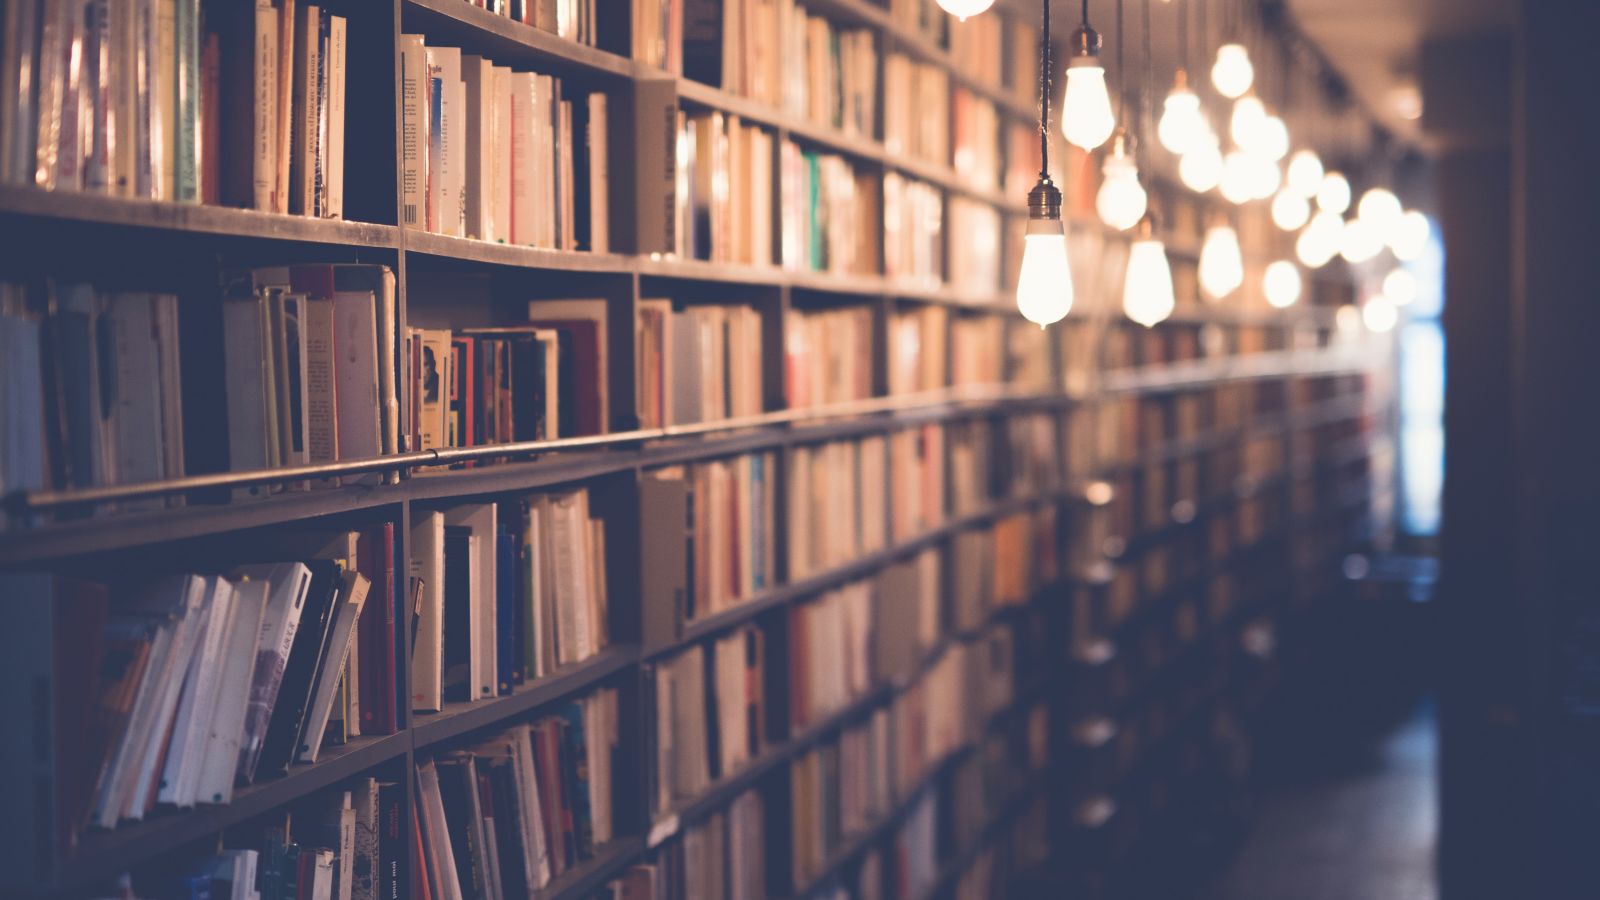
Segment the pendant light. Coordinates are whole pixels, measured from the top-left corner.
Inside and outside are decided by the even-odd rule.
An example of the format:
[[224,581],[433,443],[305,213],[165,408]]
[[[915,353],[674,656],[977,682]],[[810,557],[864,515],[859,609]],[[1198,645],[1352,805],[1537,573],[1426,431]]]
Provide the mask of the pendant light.
[[1254,93],[1248,93],[1234,101],[1230,117],[1230,135],[1234,143],[1241,149],[1257,150],[1262,141],[1262,131],[1267,115],[1264,104]]
[[1204,126],[1199,97],[1188,85],[1189,44],[1188,25],[1188,3],[1180,3],[1178,10],[1178,37],[1181,61],[1175,73],[1173,87],[1165,99],[1157,130],[1158,139],[1169,152],[1181,156],[1188,150]]
[[1074,298],[1064,224],[1061,217],[1062,195],[1050,178],[1048,160],[1050,41],[1050,0],[1041,0],[1042,10],[1039,125],[1041,165],[1038,182],[1028,195],[1029,216],[1024,239],[1024,247],[1017,287],[1017,306],[1022,315],[1042,328],[1061,319],[1069,312]]
[[1302,279],[1298,268],[1291,261],[1279,259],[1272,262],[1266,267],[1263,277],[1263,290],[1269,304],[1275,308],[1284,309],[1298,301],[1302,291]]
[[1254,82],[1254,70],[1247,51],[1242,44],[1228,43],[1219,47],[1217,57],[1211,72],[1213,85],[1223,96],[1232,99],[1244,96]]
[[[1176,306],[1171,270],[1163,242],[1158,236],[1156,219],[1152,212],[1146,212],[1139,224],[1135,239],[1130,245],[1124,283],[1123,304],[1125,314],[1132,320],[1148,328],[1166,319]],[[1153,72],[1150,31],[1150,0],[1142,0],[1143,50],[1145,59],[1143,89],[1141,93],[1138,121],[1142,124],[1151,107],[1150,83]]]
[[1348,180],[1340,172],[1334,171],[1325,174],[1316,194],[1317,204],[1320,210],[1338,215],[1344,213],[1349,207],[1351,200],[1351,188]]
[[1254,199],[1254,190],[1256,183],[1254,167],[1250,155],[1241,149],[1237,148],[1228,152],[1224,158],[1219,186],[1223,197],[1230,202],[1239,205]]
[[1311,216],[1310,202],[1294,189],[1292,185],[1286,185],[1274,196],[1271,206],[1271,214],[1274,224],[1282,230],[1291,232],[1297,231],[1305,225]]
[[1430,237],[1431,227],[1425,214],[1416,210],[1409,210],[1403,213],[1393,235],[1389,238],[1389,245],[1396,258],[1402,261],[1413,261],[1420,258],[1426,247]]
[[[1096,197],[1096,211],[1105,224],[1120,231],[1127,230],[1137,224],[1146,211],[1147,196],[1139,181],[1139,170],[1134,154],[1134,140],[1126,128],[1118,126],[1113,135],[1110,150],[1106,155],[1102,168],[1102,182]],[[1126,121],[1126,95],[1123,44],[1123,0],[1117,0],[1116,49],[1119,119]]]
[[1287,174],[1287,186],[1301,197],[1310,198],[1316,196],[1323,183],[1324,171],[1321,161],[1315,151],[1308,149],[1301,149],[1293,154],[1289,162]]
[[1102,168],[1103,178],[1096,199],[1096,209],[1102,221],[1107,225],[1120,231],[1125,231],[1137,224],[1146,211],[1148,196],[1139,181],[1137,162],[1130,151],[1134,140],[1125,130],[1119,128],[1113,137],[1111,151],[1107,154]]
[[1339,247],[1339,254],[1348,262],[1357,264],[1366,262],[1374,258],[1385,247],[1382,235],[1372,223],[1358,215],[1346,221],[1343,226]]
[[1198,134],[1194,136],[1187,151],[1179,161],[1179,176],[1186,186],[1198,193],[1205,193],[1217,187],[1223,174],[1224,164],[1218,139],[1209,126],[1202,118]]
[[1382,283],[1382,294],[1397,306],[1404,306],[1410,304],[1416,297],[1418,288],[1416,278],[1407,268],[1397,267],[1389,272],[1385,277]]
[[1221,300],[1234,291],[1243,283],[1242,255],[1237,235],[1234,229],[1223,221],[1208,227],[1203,243],[1199,263],[1199,277],[1200,285],[1206,296],[1213,301]]
[[995,0],[937,0],[938,6],[949,14],[964,22],[970,17],[978,15],[988,10],[993,4]]
[[1296,255],[1305,267],[1318,268],[1327,264],[1338,254],[1343,231],[1343,222],[1338,214],[1324,210],[1316,213],[1298,237],[1296,243]]
[[1090,25],[1088,19],[1088,0],[1081,0],[1082,17],[1080,26],[1071,35],[1072,50],[1067,67],[1062,116],[1063,135],[1071,143],[1085,150],[1096,149],[1109,138],[1116,124],[1105,79],[1105,72],[1099,56],[1102,42],[1100,35]]
[[1385,244],[1389,243],[1396,234],[1404,212],[1399,200],[1393,192],[1386,188],[1380,186],[1368,189],[1361,197],[1357,205],[1357,215],[1371,224],[1377,231]]

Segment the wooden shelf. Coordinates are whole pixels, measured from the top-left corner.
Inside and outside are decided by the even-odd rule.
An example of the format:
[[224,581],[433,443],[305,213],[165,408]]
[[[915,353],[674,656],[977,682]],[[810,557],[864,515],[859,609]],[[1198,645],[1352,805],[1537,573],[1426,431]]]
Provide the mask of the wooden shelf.
[[537,63],[563,75],[597,75],[620,79],[637,78],[641,68],[632,60],[566,39],[544,30],[490,12],[464,0],[401,0],[403,28],[408,32],[420,32],[437,41],[458,44],[468,51],[492,54],[502,63]]
[[398,246],[398,230],[393,226],[279,214],[228,207],[118,197],[101,194],[69,191],[52,191],[26,186],[0,186],[0,219],[40,219],[123,228],[239,237],[260,240],[392,249]]
[[[539,270],[617,274],[628,274],[633,266],[633,257],[620,254],[598,254],[581,251],[567,251],[516,245],[443,235],[407,228],[403,237],[408,256],[418,256],[472,263],[479,263]],[[465,6],[464,0],[439,0]]]
[[91,831],[83,835],[76,848],[61,860],[57,879],[63,889],[93,887],[144,861],[272,811],[323,788],[404,759],[412,738],[407,732],[392,735],[357,739],[349,745],[325,749],[316,764],[292,766],[285,777],[261,782],[237,790],[230,805],[203,805],[190,810],[158,810],[151,818],[107,831]]

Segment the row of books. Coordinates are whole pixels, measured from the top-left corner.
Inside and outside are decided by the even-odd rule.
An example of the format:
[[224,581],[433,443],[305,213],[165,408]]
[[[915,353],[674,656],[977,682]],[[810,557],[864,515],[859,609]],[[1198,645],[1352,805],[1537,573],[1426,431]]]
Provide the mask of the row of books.
[[399,423],[394,381],[396,286],[393,270],[377,265],[341,264],[261,268],[225,274],[222,292],[223,375],[227,404],[228,465],[238,471],[368,458],[397,451]]
[[400,40],[403,126],[401,188],[403,225],[440,234],[549,249],[606,252],[609,248],[608,95],[575,90],[553,75],[515,70],[453,47],[429,46],[422,35],[404,34]]
[[416,870],[426,895],[438,898],[525,898],[588,859],[614,838],[616,800],[613,777],[618,749],[618,698],[615,688],[600,688],[529,724],[519,725],[477,746],[419,762],[416,768]]
[[88,284],[48,285],[44,291],[31,291],[24,285],[0,284],[0,385],[4,398],[4,424],[9,440],[0,443],[0,491],[96,486],[179,477],[185,473],[177,297],[169,294],[100,292]]
[[785,402],[790,409],[800,409],[869,399],[873,394],[872,363],[874,332],[873,310],[865,305],[812,310],[792,307],[786,313],[784,329]]
[[[235,787],[284,773],[293,762],[314,763],[325,745],[344,743],[355,735],[391,733],[396,727],[393,592],[393,529],[388,525],[363,533],[295,536],[281,552],[313,551],[305,562],[247,564],[226,575],[179,575],[116,587],[48,574],[7,576],[3,590],[45,628],[59,668],[69,656],[84,663],[73,676],[56,675],[57,760],[75,776],[58,780],[59,838],[67,846],[84,827],[113,828],[125,820],[141,820],[157,808],[229,803]],[[17,674],[50,680],[49,652],[13,653]],[[37,642],[41,632],[22,630],[16,640]],[[276,548],[265,545],[257,553],[271,559]]]
[[671,299],[640,300],[637,347],[638,409],[641,428],[653,428],[759,415],[763,410],[763,320],[757,309],[743,305],[691,306],[675,310]]
[[845,840],[860,834],[890,811],[892,805],[890,767],[891,750],[890,713],[880,708],[865,723],[843,730],[837,739],[805,752],[790,763],[790,804],[793,815],[790,854],[793,889],[799,893],[822,874]]
[[665,817],[679,805],[699,797],[713,781],[733,775],[748,765],[767,745],[765,666],[766,646],[762,629],[748,624],[703,645],[698,645],[654,665],[654,764],[653,813]]
[[[338,219],[343,215],[345,137],[346,19],[294,0],[258,0],[221,13],[195,0],[143,0],[134,4],[102,0],[20,1],[7,7],[0,112],[7,136],[0,146],[0,176],[12,183],[168,201],[219,203],[273,212]],[[224,122],[223,107],[239,111]]]
[[404,896],[408,884],[403,875],[406,843],[410,838],[403,826],[404,785],[370,778],[358,779],[350,789],[331,791],[313,798],[304,816],[285,816],[282,823],[265,827],[258,840],[230,838],[229,847],[201,860],[178,877],[168,892],[173,896],[213,898],[217,900],[260,900],[264,897],[303,897],[309,900],[373,900]]
[[943,65],[920,61],[903,53],[890,53],[884,60],[884,150],[893,157],[909,157],[942,166],[950,163],[951,102],[948,70]]
[[743,123],[740,117],[716,111],[680,112],[678,116],[676,175],[677,252],[681,257],[744,265],[771,265],[773,261],[773,176],[775,135],[767,129]]
[[596,20],[594,0],[462,0],[464,2],[520,23],[532,26],[580,44],[591,46],[596,44],[598,28]]
[[415,618],[411,667],[412,706],[417,710],[438,711],[448,702],[472,702],[512,693],[518,686],[595,655],[609,642],[605,523],[591,513],[587,490],[533,494],[518,501],[467,505],[415,513],[411,528],[410,590]]
[[765,816],[761,792],[753,790],[739,794],[725,809],[712,812],[700,821],[686,826],[678,837],[658,848],[649,862],[636,864],[592,894],[588,900],[761,900],[768,896],[764,830]]
[[951,162],[956,176],[964,182],[982,190],[992,190],[999,185],[1001,160],[1000,141],[1003,130],[1001,120],[993,103],[966,89],[956,88],[951,95],[952,118],[951,125],[954,142]]
[[458,330],[419,328],[407,329],[404,352],[409,361],[409,379],[404,393],[411,413],[409,443],[414,449],[476,446],[604,433],[609,419],[607,305],[604,299],[530,300],[527,324]]
[[1035,591],[1055,580],[1059,572],[1055,507],[1046,506],[1029,513],[1019,513],[1004,517],[983,528],[961,532],[953,540],[952,594],[954,598],[953,615],[957,629],[969,629],[978,625],[991,608],[1025,603]]
[[[873,224],[881,218],[878,209],[879,179],[875,173],[854,166],[842,156],[806,149],[790,140],[781,146],[780,164],[781,202],[781,262],[785,269],[861,275],[877,274],[881,232]],[[888,209],[888,176],[884,176],[884,209]]]
[[1000,317],[981,315],[958,316],[953,322],[951,332],[951,383],[956,386],[1000,385],[1004,380],[1003,364],[1006,332],[1011,323]]
[[885,547],[889,512],[883,487],[887,477],[886,440],[882,435],[853,441],[841,441],[793,447],[787,461],[787,554],[789,578],[795,580],[836,567]]
[[749,94],[783,109],[790,114],[850,134],[872,139],[876,132],[879,55],[872,30],[841,26],[822,16],[812,15],[800,6],[790,6],[784,39],[782,97]]
[[683,624],[729,609],[778,583],[776,559],[779,478],[776,454],[768,452],[710,460],[653,470],[639,481],[641,533],[651,536],[645,544],[641,568],[646,641],[674,641]]
[[1000,212],[990,204],[964,197],[952,196],[947,205],[948,227],[951,235],[960,235],[961,239],[950,242],[946,280],[951,286],[978,296],[992,295],[1000,283],[1002,265],[1001,250],[1002,218]]
[[[944,204],[940,191],[928,183],[906,178],[895,172],[883,175],[883,272],[889,278],[910,284],[936,286],[942,282],[944,275]],[[877,229],[869,229],[876,236]],[[972,235],[963,235],[963,241]]]

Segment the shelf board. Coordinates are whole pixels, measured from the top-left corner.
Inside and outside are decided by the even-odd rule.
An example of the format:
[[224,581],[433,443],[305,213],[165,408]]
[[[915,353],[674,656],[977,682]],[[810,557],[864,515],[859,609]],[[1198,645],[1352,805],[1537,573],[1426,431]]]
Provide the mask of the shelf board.
[[444,39],[460,43],[468,52],[484,52],[494,56],[497,63],[537,61],[557,70],[556,74],[581,73],[604,75],[621,79],[635,77],[640,68],[633,60],[560,37],[552,33],[490,12],[464,0],[402,0],[403,19],[408,29],[422,32],[432,39]]
[[590,897],[608,880],[639,859],[643,851],[643,841],[635,836],[617,838],[599,848],[593,858],[577,865],[542,889],[533,892],[534,900],[579,900]]
[[[509,244],[438,234],[409,228],[403,233],[407,253],[460,261],[542,270],[615,274],[629,274],[633,268],[633,256],[620,254],[568,251]],[[447,0],[475,10],[462,0]]]
[[349,745],[325,749],[316,764],[292,766],[286,777],[256,783],[236,791],[231,804],[199,806],[191,810],[159,811],[151,818],[107,831],[85,832],[75,849],[60,862],[58,882],[62,888],[87,888],[177,848],[263,814],[333,784],[404,757],[412,736],[402,731],[393,735],[357,739]]
[[472,702],[450,703],[439,713],[414,713],[411,731],[415,750],[420,751],[475,731],[509,723],[515,717],[582,692],[637,662],[639,658],[637,646],[615,645],[604,649],[589,659],[563,667],[551,674],[521,686],[510,695]]
[[51,191],[25,186],[0,186],[0,218],[40,218],[130,228],[357,247],[390,248],[398,247],[398,230],[392,226],[262,212],[230,207],[129,198],[73,191]]

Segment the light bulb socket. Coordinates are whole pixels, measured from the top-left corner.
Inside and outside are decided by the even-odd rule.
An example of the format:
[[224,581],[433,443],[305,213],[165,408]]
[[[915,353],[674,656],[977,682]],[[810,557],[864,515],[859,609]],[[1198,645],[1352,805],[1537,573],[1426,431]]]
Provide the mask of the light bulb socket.
[[1100,66],[1099,57],[1102,45],[1102,36],[1085,22],[1073,31],[1069,39],[1069,51],[1068,68]]
[[1028,193],[1028,207],[1030,226],[1033,221],[1060,221],[1063,200],[1061,191],[1056,187],[1048,176],[1043,176]]
[[1135,227],[1134,234],[1134,240],[1152,240],[1156,238],[1159,226],[1158,218],[1154,212],[1148,211],[1141,218]]
[[1186,92],[1190,91],[1189,81],[1187,73],[1184,68],[1180,67],[1176,69],[1173,85],[1173,92]]
[[1113,158],[1118,157],[1133,158],[1137,147],[1136,138],[1125,128],[1120,126],[1113,132],[1109,147],[1109,156]]

